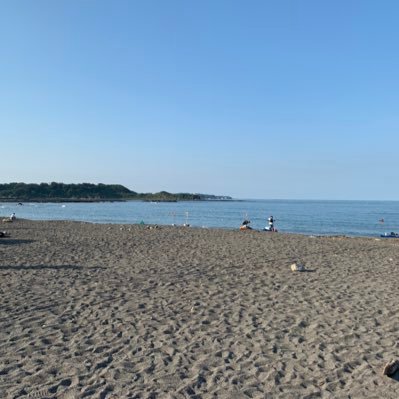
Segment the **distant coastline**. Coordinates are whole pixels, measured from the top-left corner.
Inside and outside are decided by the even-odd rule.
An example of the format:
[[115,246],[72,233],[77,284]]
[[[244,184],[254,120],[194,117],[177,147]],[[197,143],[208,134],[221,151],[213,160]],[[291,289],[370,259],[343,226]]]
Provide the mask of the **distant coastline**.
[[171,193],[164,191],[153,193],[138,193],[123,186],[114,184],[110,185],[101,183],[97,184],[88,183],[68,184],[52,182],[52,183],[29,184],[25,183],[12,183],[0,184],[0,202],[17,202],[22,204],[24,202],[53,202],[57,203],[62,202],[88,202],[86,203],[99,202],[149,201],[160,202],[195,201],[203,201],[214,200],[219,201],[232,200],[232,197],[209,194],[191,193]]

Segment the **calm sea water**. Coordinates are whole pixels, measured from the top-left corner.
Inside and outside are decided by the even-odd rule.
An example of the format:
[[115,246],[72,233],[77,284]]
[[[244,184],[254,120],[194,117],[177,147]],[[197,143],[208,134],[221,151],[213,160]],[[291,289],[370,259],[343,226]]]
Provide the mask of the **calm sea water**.
[[[192,226],[201,227],[216,227],[233,229],[239,227],[243,219],[251,219],[251,226],[255,229],[263,229],[267,223],[267,219],[270,215],[274,215],[276,227],[280,232],[325,235],[376,236],[384,232],[399,231],[399,201],[339,201],[295,200],[245,200],[241,201],[218,201],[158,203],[144,202],[64,203],[25,203],[21,206],[15,203],[0,203],[0,215],[7,216],[15,211],[17,217],[39,220],[70,220],[100,223],[126,223],[130,224],[139,223],[166,225],[188,223]],[[385,223],[379,222],[383,218]]]

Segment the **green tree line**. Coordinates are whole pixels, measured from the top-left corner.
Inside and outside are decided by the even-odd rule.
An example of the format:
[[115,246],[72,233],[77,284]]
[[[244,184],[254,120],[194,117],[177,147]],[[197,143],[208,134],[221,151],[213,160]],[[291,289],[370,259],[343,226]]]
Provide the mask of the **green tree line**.
[[138,200],[159,201],[200,200],[209,199],[232,199],[229,197],[221,197],[213,195],[184,193],[175,194],[164,191],[156,193],[139,193],[130,190],[122,185],[112,184],[95,184],[89,183],[69,184],[52,182],[50,183],[31,184],[23,183],[12,183],[0,184],[0,200],[5,201],[108,201]]

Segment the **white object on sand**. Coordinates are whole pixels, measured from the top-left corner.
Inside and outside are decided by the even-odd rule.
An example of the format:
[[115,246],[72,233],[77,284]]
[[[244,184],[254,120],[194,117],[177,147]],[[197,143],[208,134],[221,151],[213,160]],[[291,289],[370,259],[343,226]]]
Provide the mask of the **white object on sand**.
[[305,266],[301,264],[297,263],[293,263],[292,265],[291,263],[291,267],[290,265],[292,271],[305,271]]

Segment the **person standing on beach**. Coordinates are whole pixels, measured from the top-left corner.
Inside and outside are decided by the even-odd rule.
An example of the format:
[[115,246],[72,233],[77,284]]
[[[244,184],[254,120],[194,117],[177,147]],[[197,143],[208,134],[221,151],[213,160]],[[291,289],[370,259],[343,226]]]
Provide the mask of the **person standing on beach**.
[[272,215],[268,218],[269,230],[270,231],[274,231],[274,219]]
[[268,226],[264,226],[266,227],[262,230],[264,231],[277,232],[277,228],[276,230],[274,226],[274,221],[275,221],[273,216],[271,215],[268,219]]

